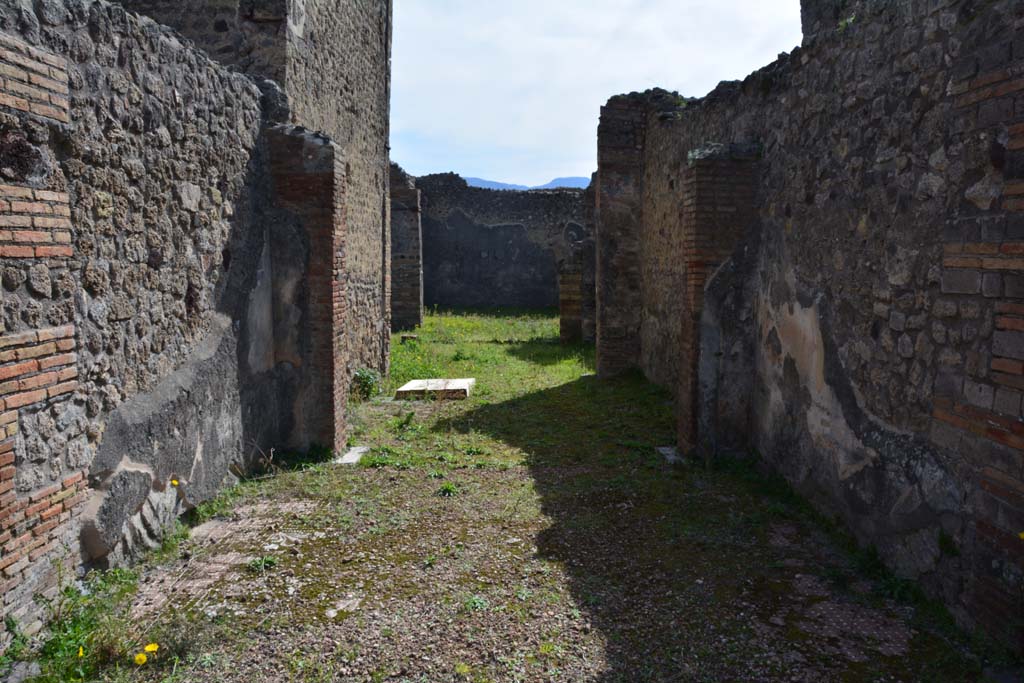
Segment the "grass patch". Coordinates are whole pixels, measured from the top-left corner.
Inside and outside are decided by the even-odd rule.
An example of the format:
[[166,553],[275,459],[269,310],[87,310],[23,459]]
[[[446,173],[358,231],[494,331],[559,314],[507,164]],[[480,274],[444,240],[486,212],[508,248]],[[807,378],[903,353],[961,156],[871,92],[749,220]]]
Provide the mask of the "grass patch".
[[[721,460],[712,467],[667,466],[653,449],[675,442],[672,396],[632,372],[609,381],[594,378],[594,348],[558,344],[558,318],[550,313],[472,311],[428,314],[414,341],[392,340],[392,376],[381,383],[384,394],[411,379],[475,377],[478,387],[468,400],[400,402],[374,395],[350,405],[351,443],[372,448],[356,468],[327,465],[328,452],[278,458],[265,479],[240,483],[197,509],[193,521],[232,517],[237,506],[257,500],[269,507],[273,527],[298,540],[286,550],[269,547],[266,536],[227,540],[241,565],[230,581],[247,583],[210,598],[215,616],[201,610],[163,613],[149,636],[160,643],[162,662],[182,661],[179,674],[155,667],[131,673],[141,680],[331,680],[344,667],[346,680],[667,680],[786,680],[802,673],[800,660],[819,667],[819,680],[977,680],[985,656],[908,584],[888,574],[873,551],[859,549],[837,524],[819,514],[780,478],[761,472],[755,459]],[[907,656],[887,657],[866,649],[868,664],[848,663],[806,623],[808,602],[793,596],[795,575],[815,573],[848,603],[911,621],[916,631]],[[332,621],[337,650],[322,650],[321,618],[350,592],[364,601]],[[95,678],[113,681],[142,641],[127,635],[128,642]],[[788,626],[773,632],[769,620],[784,602],[792,608]],[[794,543],[782,551],[770,542],[780,525],[790,528]],[[781,665],[765,652],[799,655]],[[169,541],[164,556],[176,555],[181,538]],[[252,652],[270,652],[266,662],[253,660]]]

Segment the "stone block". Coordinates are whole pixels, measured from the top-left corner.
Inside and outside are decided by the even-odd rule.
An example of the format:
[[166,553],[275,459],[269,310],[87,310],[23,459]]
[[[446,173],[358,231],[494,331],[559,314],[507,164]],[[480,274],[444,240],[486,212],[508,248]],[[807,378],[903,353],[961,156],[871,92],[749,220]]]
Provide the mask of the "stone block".
[[684,461],[677,448],[673,446],[663,446],[655,449],[658,454],[661,455],[667,464],[682,464]]
[[1003,274],[1004,296],[1008,298],[1024,298],[1024,276],[1012,274]]
[[943,293],[950,294],[976,294],[981,292],[982,282],[982,275],[981,271],[953,269],[948,269],[943,272],[941,282],[941,288]]
[[1024,333],[1013,331],[996,331],[993,335],[992,351],[994,355],[1009,358],[1020,360],[1024,360]]
[[999,387],[995,393],[994,408],[997,412],[1014,417],[1020,416],[1021,400],[1022,393],[1016,390],[1004,387]]
[[352,447],[342,456],[332,461],[336,464],[340,464],[351,465],[358,464],[363,456],[370,452],[370,448],[366,447]]
[[987,410],[992,409],[994,397],[994,390],[992,386],[969,380],[964,382],[964,397],[968,403]]
[[998,273],[985,273],[983,277],[982,290],[983,295],[987,298],[999,298],[1002,294],[1002,276]]
[[405,400],[435,399],[448,400],[463,400],[468,398],[476,382],[475,378],[464,378],[462,379],[438,379],[414,380],[409,382],[397,390],[395,398]]

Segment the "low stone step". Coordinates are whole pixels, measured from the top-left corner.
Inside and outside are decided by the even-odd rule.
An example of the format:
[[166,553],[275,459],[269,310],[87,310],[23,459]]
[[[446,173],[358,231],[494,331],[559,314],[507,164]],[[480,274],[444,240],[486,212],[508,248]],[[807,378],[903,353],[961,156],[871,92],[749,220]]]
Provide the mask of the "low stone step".
[[464,378],[460,379],[438,379],[416,380],[410,381],[397,390],[395,398],[403,400],[438,399],[447,400],[463,400],[469,397],[471,391],[476,382],[475,378]]
[[347,465],[358,464],[362,457],[371,451],[369,447],[352,447],[342,456],[332,461],[336,464],[342,464]]

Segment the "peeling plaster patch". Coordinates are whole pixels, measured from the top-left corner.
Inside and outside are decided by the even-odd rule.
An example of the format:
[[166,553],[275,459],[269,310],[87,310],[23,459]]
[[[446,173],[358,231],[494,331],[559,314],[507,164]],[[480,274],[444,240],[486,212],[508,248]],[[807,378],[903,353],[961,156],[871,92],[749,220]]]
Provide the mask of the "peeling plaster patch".
[[[816,306],[805,308],[797,302],[790,302],[780,311],[773,308],[767,298],[762,297],[760,302],[762,337],[776,340],[781,350],[780,356],[796,368],[796,377],[810,402],[803,417],[809,437],[820,451],[831,455],[835,471],[840,481],[848,480],[878,460],[878,452],[865,446],[846,422],[841,404],[825,377],[825,348],[820,327],[820,318]],[[779,388],[787,383],[783,368],[786,364],[773,360],[774,350],[762,347],[761,373],[765,375],[765,385],[772,387],[770,401],[771,411],[763,417],[767,422],[761,426],[764,433],[771,433],[774,421],[790,419],[790,409]]]

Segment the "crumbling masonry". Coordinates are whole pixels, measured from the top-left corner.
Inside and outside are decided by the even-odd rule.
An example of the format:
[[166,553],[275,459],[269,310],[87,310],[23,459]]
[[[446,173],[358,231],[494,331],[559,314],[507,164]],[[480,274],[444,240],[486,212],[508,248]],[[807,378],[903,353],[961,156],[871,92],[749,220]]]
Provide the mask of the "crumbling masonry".
[[0,270],[3,300],[0,337],[0,617],[13,617],[29,634],[42,626],[34,594],[53,595],[57,578],[53,562],[119,564],[158,542],[172,521],[277,449],[344,446],[349,376],[361,366],[387,371],[390,324],[390,251],[388,137],[391,9],[389,0],[357,0],[340,4],[323,0],[127,1],[122,6],[98,0],[0,0]]
[[697,452],[754,451],[824,511],[841,518],[864,544],[872,544],[900,575],[918,579],[966,624],[978,624],[1021,647],[1024,497],[1024,101],[1024,5],[1008,1],[890,2],[803,0],[804,45],[741,82],[723,83],[704,99],[692,102],[662,91],[614,97],[601,112],[597,188],[597,365],[604,377],[635,367],[678,394],[680,448]]

